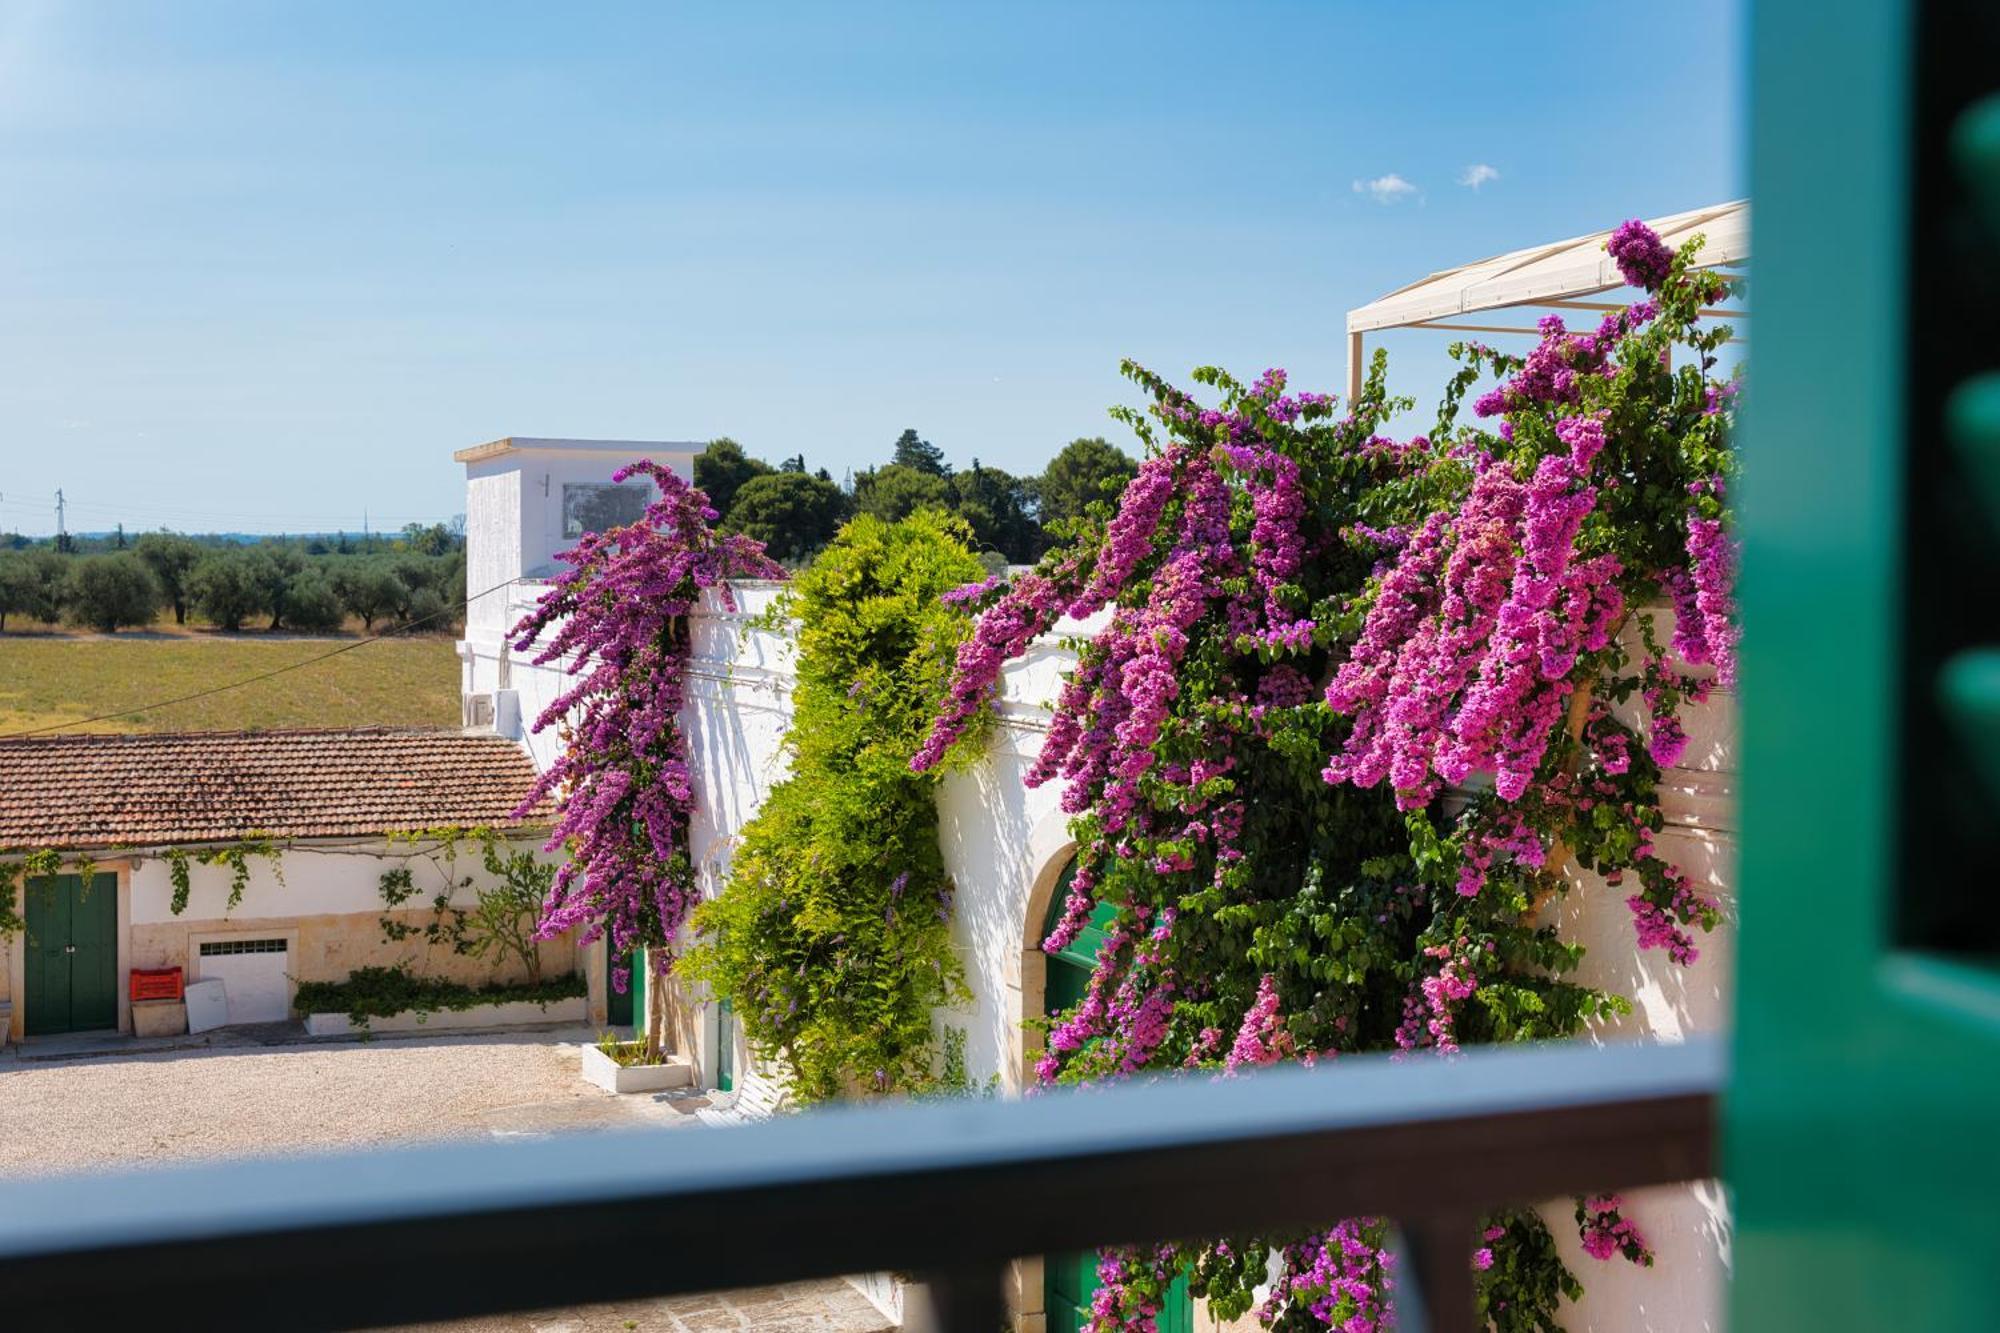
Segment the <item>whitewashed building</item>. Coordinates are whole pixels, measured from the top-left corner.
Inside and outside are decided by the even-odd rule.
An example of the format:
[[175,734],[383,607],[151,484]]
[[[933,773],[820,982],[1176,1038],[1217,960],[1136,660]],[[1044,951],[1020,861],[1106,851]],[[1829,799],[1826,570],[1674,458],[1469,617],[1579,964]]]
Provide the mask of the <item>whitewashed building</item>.
[[[1050,962],[1039,947],[1052,898],[1073,850],[1054,784],[1030,791],[1024,783],[1070,655],[1057,638],[1088,627],[1065,623],[1007,668],[985,763],[946,778],[940,800],[940,844],[958,893],[954,927],[974,998],[966,1011],[939,1016],[967,1033],[966,1054],[972,1078],[1017,1094],[1031,1081],[1038,1039],[1023,1022],[1042,1015]],[[469,619],[461,649],[467,717],[492,717],[504,734],[516,735],[568,684],[564,663],[535,668],[509,649],[504,632],[533,606],[558,532],[551,519],[521,523],[515,509],[557,514],[562,488],[604,483],[616,467],[644,456],[690,476],[691,454],[687,445],[514,440],[467,450],[469,561],[475,588],[513,579]],[[777,593],[772,584],[738,584],[735,613],[713,601],[694,617],[687,727],[700,786],[691,844],[704,891],[714,893],[724,882],[736,835],[785,771],[780,743],[789,722],[794,657],[787,637],[751,623]],[[1653,1190],[1628,1198],[1629,1210],[1660,1256],[1652,1270],[1590,1259],[1580,1252],[1565,1200],[1550,1204],[1550,1220],[1567,1260],[1589,1286],[1575,1328],[1626,1328],[1631,1310],[1644,1309],[1647,1328],[1714,1328],[1728,1252],[1728,1218],[1718,1185]],[[1729,926],[1704,940],[1701,961],[1687,969],[1636,950],[1622,892],[1581,882],[1558,906],[1565,935],[1590,946],[1584,980],[1634,997],[1633,1015],[1598,1032],[1599,1040],[1674,1040],[1725,1026],[1732,966]],[[1660,844],[1732,918],[1734,701],[1720,694],[1686,721],[1693,743],[1664,786],[1669,827]],[[776,1096],[715,1004],[698,1005],[685,1037],[706,1085],[767,1102]],[[1030,1332],[1040,1328],[1043,1279],[1037,1261],[1019,1264],[1015,1309]],[[558,741],[548,732],[527,739],[537,763],[547,765]]]
[[[185,984],[224,981],[224,1026],[286,1021],[300,982],[344,982],[359,967],[405,967],[427,978],[467,984],[526,980],[526,958],[513,967],[434,946],[420,936],[439,894],[462,909],[490,882],[476,841],[452,842],[440,830],[492,829],[513,847],[539,847],[547,819],[516,820],[512,813],[531,788],[535,772],[520,745],[493,735],[444,730],[323,728],[273,731],[41,736],[0,741],[0,847],[59,858],[60,871],[11,884],[26,927],[0,939],[0,1038],[23,1039],[113,1031],[159,1036],[186,1030],[187,1016],[175,994],[164,1014],[142,995],[135,1006],[133,975],[178,970]],[[568,937],[542,943],[535,959],[541,977],[563,977],[577,969],[575,941]],[[384,900],[383,876],[408,870],[413,893],[399,909]],[[383,920],[396,920],[419,934],[392,939]]]

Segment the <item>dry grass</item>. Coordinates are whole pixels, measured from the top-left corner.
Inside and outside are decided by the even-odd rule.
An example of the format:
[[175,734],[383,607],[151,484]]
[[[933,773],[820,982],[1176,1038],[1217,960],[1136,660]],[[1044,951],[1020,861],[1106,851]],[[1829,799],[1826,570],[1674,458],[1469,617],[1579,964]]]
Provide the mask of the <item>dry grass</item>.
[[[124,633],[114,637],[10,633],[0,636],[0,735],[79,720],[200,691],[325,654],[352,638],[234,637],[202,633],[170,635]],[[456,726],[459,721],[459,665],[449,636],[415,636],[370,643],[332,658],[247,687],[80,728],[93,731],[233,730],[317,726]]]

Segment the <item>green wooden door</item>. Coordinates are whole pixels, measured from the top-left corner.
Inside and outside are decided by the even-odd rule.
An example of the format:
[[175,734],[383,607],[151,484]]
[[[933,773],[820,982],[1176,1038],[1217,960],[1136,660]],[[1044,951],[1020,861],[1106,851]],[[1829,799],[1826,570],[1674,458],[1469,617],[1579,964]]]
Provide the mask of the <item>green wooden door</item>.
[[734,1091],[735,1086],[735,1021],[733,1015],[733,1005],[727,996],[720,999],[717,1008],[717,1089],[724,1092]]
[[2000,102],[2000,35],[1989,4],[1852,0],[1833,11],[1805,0],[1762,0],[1752,10],[1753,348],[1743,447],[1744,609],[1741,920],[1735,1061],[1726,1109],[1726,1165],[1739,1207],[1732,1326],[1764,1333],[1993,1328],[2000,1267],[2000,925],[1993,894],[2000,837],[2000,429]]
[[80,876],[67,875],[33,878],[26,884],[26,928],[25,1027],[29,1036],[115,1028],[117,1024],[117,956],[116,875],[95,874],[87,886]]
[[[1048,1333],[1076,1333],[1089,1321],[1091,1300],[1099,1284],[1096,1272],[1098,1256],[1093,1252],[1046,1256],[1044,1263],[1044,1305]],[[1048,957],[1045,990],[1045,1013],[1051,1016],[1070,1010],[1085,997],[1096,954],[1105,940],[1105,928],[1115,913],[1111,907],[1099,904],[1091,921],[1061,953]],[[1159,1333],[1192,1333],[1193,1319],[1192,1301],[1184,1278],[1175,1281],[1156,1320]],[[1045,936],[1062,916],[1071,871],[1066,868],[1042,928]]]
[[631,988],[621,991],[616,987],[614,975],[618,961],[607,949],[604,966],[607,1023],[614,1027],[626,1027],[632,1025],[634,1009],[634,997]]

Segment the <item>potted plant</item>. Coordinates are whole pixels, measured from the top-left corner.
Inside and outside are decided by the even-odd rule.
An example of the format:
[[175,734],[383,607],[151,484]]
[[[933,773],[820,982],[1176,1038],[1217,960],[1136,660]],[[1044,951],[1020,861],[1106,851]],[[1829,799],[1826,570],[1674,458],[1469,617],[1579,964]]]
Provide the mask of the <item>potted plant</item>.
[[584,1047],[582,1053],[582,1073],[586,1081],[608,1092],[617,1093],[651,1092],[691,1086],[695,1080],[692,1064],[684,1057],[662,1053],[654,1043],[646,1039],[620,1040],[614,1032],[605,1031],[594,1045]]

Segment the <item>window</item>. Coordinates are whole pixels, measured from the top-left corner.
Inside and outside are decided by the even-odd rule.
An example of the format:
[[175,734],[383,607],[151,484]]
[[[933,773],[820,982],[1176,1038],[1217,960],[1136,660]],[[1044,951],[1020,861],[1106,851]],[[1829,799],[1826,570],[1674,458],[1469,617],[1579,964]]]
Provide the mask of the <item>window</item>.
[[600,532],[637,521],[642,515],[651,494],[650,486],[640,483],[624,484],[602,483],[564,483],[562,491],[563,536],[568,539],[578,538],[588,532]]

